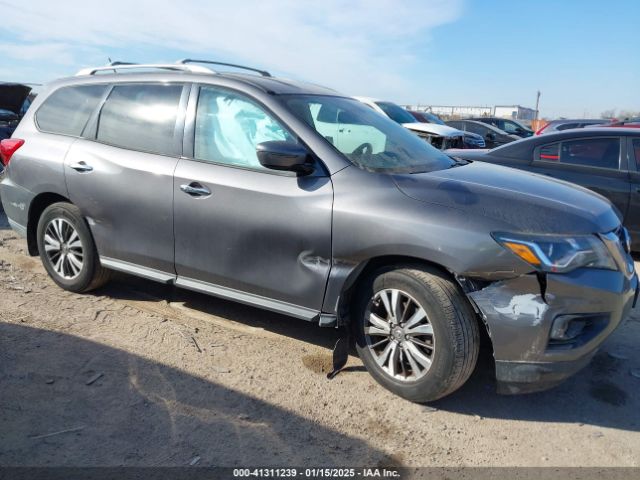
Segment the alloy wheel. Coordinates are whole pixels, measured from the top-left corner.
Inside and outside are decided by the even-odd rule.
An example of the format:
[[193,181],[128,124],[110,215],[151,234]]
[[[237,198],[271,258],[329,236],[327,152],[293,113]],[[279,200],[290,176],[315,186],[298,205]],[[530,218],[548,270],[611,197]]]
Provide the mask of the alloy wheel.
[[414,381],[424,377],[431,366],[435,349],[435,338],[432,326],[424,309],[410,294],[397,289],[384,289],[376,293],[370,301],[365,312],[365,322],[364,330],[367,346],[378,365],[385,373],[397,380],[404,381]]
[[68,280],[76,278],[82,270],[84,259],[84,249],[79,235],[76,229],[70,222],[63,218],[54,218],[47,224],[44,234],[44,246],[46,254],[55,272],[62,278]]

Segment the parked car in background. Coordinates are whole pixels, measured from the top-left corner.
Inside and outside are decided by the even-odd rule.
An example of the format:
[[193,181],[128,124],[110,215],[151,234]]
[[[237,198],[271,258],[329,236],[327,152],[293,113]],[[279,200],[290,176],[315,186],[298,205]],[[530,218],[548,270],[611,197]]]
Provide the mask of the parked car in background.
[[466,133],[472,133],[481,136],[485,142],[486,148],[494,148],[520,139],[520,136],[509,134],[492,125],[472,120],[454,120],[446,122],[446,124],[452,127],[463,131]]
[[588,126],[602,125],[610,123],[610,120],[606,119],[562,119],[560,120],[552,120],[540,128],[535,133],[535,135],[547,134],[570,129],[581,128]]
[[0,140],[10,137],[30,104],[29,95],[32,89],[27,85],[12,83],[0,83]]
[[514,120],[507,119],[496,117],[476,117],[469,119],[492,125],[509,134],[516,135],[522,138],[533,136],[534,132],[529,128]]
[[633,240],[633,251],[640,251],[640,131],[635,129],[602,127],[598,128],[568,130],[522,140],[489,151],[477,152],[462,150],[446,152],[457,157],[493,163],[521,169],[577,184],[599,193],[610,200],[617,208],[623,219],[623,223],[630,232]]
[[436,148],[443,150],[449,148],[464,148],[464,132],[452,128],[446,125],[417,122],[415,118],[405,109],[399,105],[391,102],[378,100],[366,97],[353,97],[377,112],[389,118],[415,133]]
[[[463,148],[477,149],[486,147],[485,141],[483,137],[474,133],[464,131]],[[437,116],[429,112],[407,110],[418,122],[432,124],[445,125],[447,124]]]
[[640,128],[640,118],[631,118],[621,121],[614,121],[609,124],[605,125],[608,127],[615,127],[636,128]]
[[40,255],[45,270],[60,288],[81,293],[105,284],[112,269],[243,303],[327,326],[352,328],[357,350],[367,370],[382,386],[411,401],[432,401],[461,388],[473,371],[479,354],[480,328],[489,328],[499,392],[514,394],[552,387],[583,367],[631,310],[638,282],[619,217],[608,201],[593,192],[539,176],[486,163],[458,161],[431,146],[401,126],[359,102],[319,86],[272,77],[265,71],[244,67],[261,75],[219,72],[187,62],[163,65],[113,65],[85,69],[76,76],[52,83],[38,96],[11,138],[0,141],[0,153],[8,171],[0,184],[1,200],[12,228],[25,238],[29,254]]

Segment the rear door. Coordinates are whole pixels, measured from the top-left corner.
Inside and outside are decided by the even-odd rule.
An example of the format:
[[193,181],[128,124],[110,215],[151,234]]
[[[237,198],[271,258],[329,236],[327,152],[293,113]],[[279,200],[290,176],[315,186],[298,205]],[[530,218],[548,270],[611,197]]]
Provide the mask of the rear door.
[[174,276],[173,199],[173,174],[181,152],[184,115],[188,93],[183,84],[133,83],[115,85],[87,128],[89,134],[74,143],[65,160],[65,174],[71,201],[79,207],[89,223],[103,264],[112,268],[130,270],[133,265],[143,267],[139,274],[166,281]]
[[534,150],[534,157],[532,165],[532,171],[577,184],[597,192],[609,199],[625,217],[628,211],[630,192],[630,184],[627,168],[626,147],[620,137],[610,137],[579,137],[541,145]]
[[[321,308],[330,266],[333,190],[330,177],[319,170],[316,175],[298,176],[291,172],[280,172],[264,168],[258,161],[255,150],[258,143],[270,140],[298,142],[297,138],[270,111],[253,99],[237,91],[206,84],[192,95],[189,105],[189,118],[185,141],[186,158],[181,159],[176,169],[173,189],[175,218],[175,259],[178,285],[259,306],[310,320],[317,316]],[[332,137],[333,129],[322,134]]]

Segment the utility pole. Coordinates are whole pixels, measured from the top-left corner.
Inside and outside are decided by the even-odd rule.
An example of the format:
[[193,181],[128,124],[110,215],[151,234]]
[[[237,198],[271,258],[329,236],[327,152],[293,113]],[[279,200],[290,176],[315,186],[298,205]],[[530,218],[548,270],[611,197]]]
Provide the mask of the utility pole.
[[541,93],[538,89],[537,93],[535,111],[535,120],[537,123],[539,116],[539,101],[541,94]]

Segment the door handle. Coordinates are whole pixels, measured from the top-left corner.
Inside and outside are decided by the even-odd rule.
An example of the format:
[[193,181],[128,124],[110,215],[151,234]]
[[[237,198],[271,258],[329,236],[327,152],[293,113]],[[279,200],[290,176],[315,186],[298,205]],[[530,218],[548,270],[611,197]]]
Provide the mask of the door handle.
[[73,164],[70,164],[69,167],[79,172],[89,172],[93,170],[93,167],[87,164],[83,161],[78,162]]
[[184,192],[190,195],[195,197],[206,196],[211,195],[211,191],[207,188],[196,182],[193,182],[189,184],[184,184],[179,187]]

